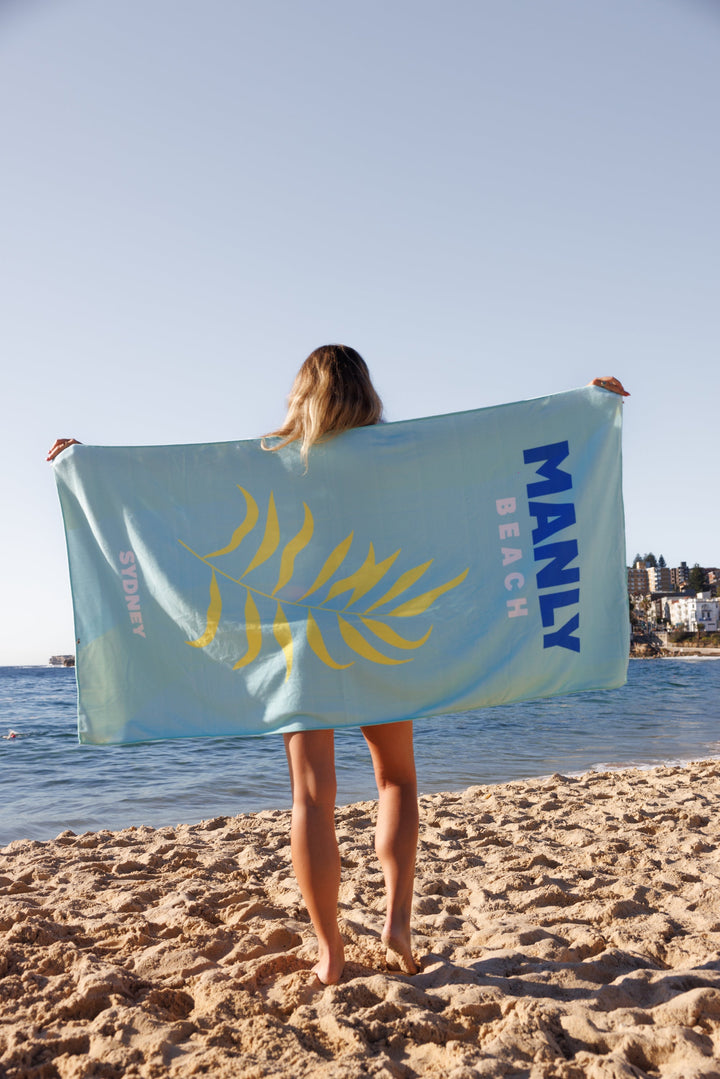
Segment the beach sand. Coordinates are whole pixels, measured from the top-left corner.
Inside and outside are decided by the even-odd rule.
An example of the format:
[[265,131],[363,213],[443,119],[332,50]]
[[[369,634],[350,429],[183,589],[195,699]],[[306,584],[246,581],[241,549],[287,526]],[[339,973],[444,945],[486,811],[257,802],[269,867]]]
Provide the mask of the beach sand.
[[720,761],[690,765],[525,781],[423,797],[414,923],[422,970],[415,978],[387,971],[380,942],[384,888],[373,850],[374,803],[361,803],[337,810],[343,867],[341,913],[349,960],[340,985],[322,988],[311,973],[315,942],[290,866],[287,811],[210,820],[194,826],[59,836],[51,842],[16,841],[0,852],[0,1075],[15,1079],[102,1077],[351,1077],[440,1076],[455,1079],[489,1076],[570,1079],[658,1076],[691,1079],[720,1077]]

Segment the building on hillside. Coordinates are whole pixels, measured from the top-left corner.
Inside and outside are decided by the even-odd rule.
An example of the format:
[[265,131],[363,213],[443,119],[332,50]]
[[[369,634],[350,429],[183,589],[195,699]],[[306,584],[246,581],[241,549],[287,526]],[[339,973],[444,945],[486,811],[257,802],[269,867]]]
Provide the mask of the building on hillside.
[[696,624],[701,625],[704,630],[709,631],[717,631],[720,623],[720,601],[713,599],[710,591],[698,594],[696,601]]
[[673,589],[677,591],[682,591],[682,589],[688,585],[690,572],[686,562],[682,561],[680,566],[670,569]]
[[638,560],[634,565],[628,569],[628,591],[629,595],[634,596],[646,595],[650,589],[649,588],[648,574],[646,565],[644,561]]
[[709,587],[714,591],[716,595],[720,595],[720,569],[717,567],[706,567],[705,571],[707,578]]
[[650,592],[668,593],[674,591],[672,579],[672,572],[669,567],[647,567],[647,575]]
[[703,592],[693,596],[685,596],[675,599],[669,599],[667,604],[669,617],[672,625],[686,628],[691,631],[695,631],[699,626],[708,631],[717,631],[720,620],[720,600],[711,598],[710,592]]
[[673,600],[686,598],[685,593],[673,592],[669,593],[651,593],[648,602],[656,622],[664,621],[670,623],[671,619],[669,603]]

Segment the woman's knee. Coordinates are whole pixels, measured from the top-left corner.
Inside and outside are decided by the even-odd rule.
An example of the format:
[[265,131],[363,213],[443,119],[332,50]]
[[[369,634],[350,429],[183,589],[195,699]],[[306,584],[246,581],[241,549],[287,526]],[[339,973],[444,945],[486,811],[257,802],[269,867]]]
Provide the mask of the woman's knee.
[[334,775],[333,778],[311,774],[302,777],[294,782],[292,794],[294,806],[302,806],[306,808],[319,808],[329,810],[334,810],[337,792],[337,786]]
[[413,747],[412,723],[408,721],[361,728],[370,749],[378,790],[382,791],[394,788],[406,793],[410,793],[416,790],[416,772]]

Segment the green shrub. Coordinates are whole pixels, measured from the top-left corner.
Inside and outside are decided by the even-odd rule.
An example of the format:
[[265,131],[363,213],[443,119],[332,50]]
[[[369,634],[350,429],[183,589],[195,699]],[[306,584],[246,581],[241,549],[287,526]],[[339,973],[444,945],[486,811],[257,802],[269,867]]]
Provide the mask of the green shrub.
[[720,647],[720,632],[698,633],[693,631],[679,630],[671,632],[668,636],[669,642],[673,644],[684,644],[687,646],[716,648]]

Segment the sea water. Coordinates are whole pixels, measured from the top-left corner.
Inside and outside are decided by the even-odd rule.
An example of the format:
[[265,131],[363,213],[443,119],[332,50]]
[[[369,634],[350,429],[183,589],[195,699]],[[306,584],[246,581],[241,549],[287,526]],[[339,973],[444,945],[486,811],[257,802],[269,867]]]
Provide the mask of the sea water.
[[[116,747],[80,746],[77,741],[75,677],[72,669],[46,667],[0,668],[0,846],[18,838],[49,839],[66,829],[78,832],[147,824],[155,827],[290,805],[289,785],[282,737],[272,735],[260,738],[206,738]],[[685,761],[720,756],[720,658],[631,660],[627,685],[619,690],[586,693],[416,721],[415,740],[420,792],[433,792],[536,776]],[[339,804],[373,798],[376,794],[368,752],[359,729],[335,732]]]

